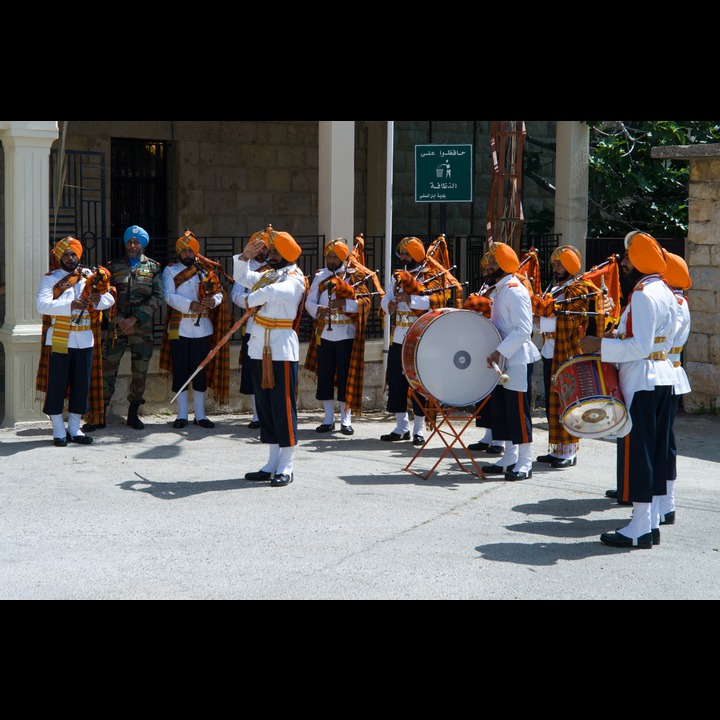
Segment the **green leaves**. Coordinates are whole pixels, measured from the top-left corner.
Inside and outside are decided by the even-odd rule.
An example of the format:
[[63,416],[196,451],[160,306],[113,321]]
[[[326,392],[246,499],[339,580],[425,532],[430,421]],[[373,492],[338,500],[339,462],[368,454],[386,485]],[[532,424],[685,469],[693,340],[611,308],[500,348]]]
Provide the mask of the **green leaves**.
[[686,161],[658,160],[651,157],[651,148],[657,146],[694,144],[720,141],[720,121],[585,121],[590,129],[588,229],[589,236],[623,236],[631,229],[642,228],[653,234],[668,238],[682,238],[687,234],[689,165]]

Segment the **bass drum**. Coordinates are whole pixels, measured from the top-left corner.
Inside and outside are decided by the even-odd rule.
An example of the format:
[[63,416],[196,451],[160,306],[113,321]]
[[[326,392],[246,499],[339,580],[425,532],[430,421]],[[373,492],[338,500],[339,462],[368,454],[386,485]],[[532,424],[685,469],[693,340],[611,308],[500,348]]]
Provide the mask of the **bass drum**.
[[[499,382],[499,374],[495,369],[487,367],[487,357],[497,348],[501,341],[500,334],[493,324],[481,314],[465,309],[444,308],[429,311],[418,318],[408,331],[402,346],[402,364],[405,375],[411,387],[420,394],[431,397],[445,405],[457,407],[472,406],[487,396]],[[504,370],[504,360],[501,356],[500,370]]]

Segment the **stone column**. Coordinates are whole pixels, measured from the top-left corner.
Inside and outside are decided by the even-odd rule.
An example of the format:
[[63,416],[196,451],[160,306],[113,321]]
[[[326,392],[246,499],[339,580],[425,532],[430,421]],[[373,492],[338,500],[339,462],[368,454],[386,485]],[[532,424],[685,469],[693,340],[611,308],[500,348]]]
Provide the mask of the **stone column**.
[[586,252],[589,158],[589,127],[582,121],[556,121],[556,155],[555,232],[561,235],[560,244],[570,244],[578,248],[584,260]]
[[35,380],[39,357],[42,318],[36,312],[36,295],[41,277],[49,268],[49,156],[51,145],[58,136],[57,121],[0,121],[0,140],[3,145],[5,160],[5,232],[6,254],[6,312],[4,325],[0,329],[0,338],[5,354],[5,406],[4,427],[11,427],[21,422],[46,420],[39,403],[35,403]]
[[354,197],[355,193],[354,182],[355,121],[319,121],[319,170],[318,221],[319,233],[326,235],[326,241],[342,236],[346,236],[351,247],[355,236]]
[[651,148],[651,157],[664,160],[688,160],[690,165],[688,234],[685,246],[685,257],[693,284],[687,294],[691,313],[691,332],[683,353],[683,362],[692,390],[689,394],[683,396],[683,409],[689,412],[720,412],[720,223],[717,218],[720,205],[720,143],[682,146],[667,146]]

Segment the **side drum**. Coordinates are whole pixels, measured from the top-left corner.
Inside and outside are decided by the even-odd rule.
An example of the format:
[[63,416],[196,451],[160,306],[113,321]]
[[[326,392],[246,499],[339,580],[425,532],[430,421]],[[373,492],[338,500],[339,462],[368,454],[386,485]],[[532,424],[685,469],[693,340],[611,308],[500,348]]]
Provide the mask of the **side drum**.
[[450,406],[463,407],[474,405],[489,394],[498,382],[499,376],[496,370],[487,367],[487,358],[501,342],[500,334],[495,327],[487,318],[471,310],[448,308],[442,308],[429,311],[418,318],[408,331],[403,343],[402,354],[403,369],[410,386],[420,394],[432,397],[442,404]]
[[619,430],[626,422],[628,414],[619,383],[617,369],[613,364],[601,362],[599,355],[579,355],[569,359],[559,367],[552,379],[554,390],[559,394],[560,419],[567,432],[578,438],[602,438]]

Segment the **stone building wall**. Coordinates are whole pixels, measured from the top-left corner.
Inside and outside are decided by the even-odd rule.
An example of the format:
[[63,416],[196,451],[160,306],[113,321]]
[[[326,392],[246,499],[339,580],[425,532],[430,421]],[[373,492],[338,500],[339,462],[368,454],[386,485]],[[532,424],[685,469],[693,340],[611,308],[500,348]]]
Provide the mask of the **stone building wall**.
[[690,165],[688,241],[686,247],[686,256],[693,284],[688,294],[691,311],[692,329],[683,357],[684,364],[693,391],[683,398],[683,408],[689,412],[706,411],[720,412],[720,224],[718,220],[718,208],[720,204],[720,157],[693,160]]

